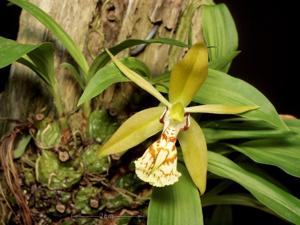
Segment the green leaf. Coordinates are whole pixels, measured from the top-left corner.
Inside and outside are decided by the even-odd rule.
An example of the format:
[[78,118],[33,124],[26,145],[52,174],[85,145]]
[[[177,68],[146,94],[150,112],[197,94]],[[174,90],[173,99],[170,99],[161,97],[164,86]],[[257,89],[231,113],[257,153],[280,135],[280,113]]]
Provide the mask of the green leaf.
[[165,224],[174,225],[203,225],[203,219],[202,212],[201,203],[197,188],[194,185],[185,167],[178,163],[178,169],[182,175],[177,183],[174,184],[174,185],[161,188],[154,188],[151,198],[148,210],[148,218],[147,225],[167,225]]
[[65,62],[60,64],[61,67],[67,70],[71,73],[78,83],[82,90],[84,90],[85,86],[85,79],[82,77],[81,76],[79,72],[75,67],[75,66],[69,63],[68,63]]
[[275,139],[258,140],[246,142],[240,145],[229,145],[234,149],[244,154],[249,157],[256,162],[259,163],[276,166],[280,168],[289,174],[293,176],[300,177],[300,148],[299,150],[300,142],[300,136],[296,137],[292,137],[288,139]]
[[187,53],[184,58],[180,61],[172,68],[170,80],[169,91],[169,99],[171,103],[175,103],[180,102],[184,106],[188,105],[191,101],[194,96],[207,77],[208,61],[207,49],[203,43],[199,43],[194,45]]
[[111,154],[120,153],[125,151],[139,144],[148,138],[152,136],[162,130],[163,126],[160,122],[159,119],[164,110],[164,107],[152,107],[154,108],[149,108],[141,111],[135,114],[125,121],[120,127],[113,135],[98,151],[99,157],[105,156]]
[[45,43],[41,44],[36,48],[30,52],[27,53],[27,57],[26,55],[21,58],[20,57],[17,61],[22,64],[26,66],[35,72],[44,82],[50,86],[50,90],[53,95],[54,88],[57,82],[56,80],[54,68],[54,48],[52,44],[50,43]]
[[[241,160],[241,162],[239,162],[239,166],[251,173],[261,177],[262,178],[268,181],[274,185],[278,187],[284,191],[289,192],[289,187],[284,186],[281,182],[283,182],[278,180],[273,176],[271,169],[268,173],[260,164],[256,163],[249,163],[249,161],[247,160]],[[228,147],[226,146],[227,147],[222,147],[224,148]],[[243,158],[242,156],[241,158]]]
[[240,51],[233,51],[235,52],[227,53],[229,54],[223,57],[220,57],[217,59],[209,63],[209,68],[226,72],[229,70],[223,68],[229,68],[230,63],[234,60],[233,59],[237,57],[240,53]]
[[300,200],[269,182],[260,177],[245,170],[240,167],[229,159],[219,154],[208,151],[208,171],[216,175],[229,179],[233,180],[241,185],[249,191],[262,203],[272,210],[277,214],[283,218],[295,224],[299,224],[300,218]]
[[191,121],[190,127],[185,131],[180,132],[178,138],[183,154],[185,164],[193,181],[198,188],[202,194],[204,193],[206,188],[207,170],[207,148],[205,138],[203,133],[200,127],[194,119],[190,117]]
[[60,92],[58,87],[58,83],[55,75],[54,60],[54,49],[53,44],[49,43],[43,43],[42,45],[27,54],[27,56],[20,59],[17,61],[27,66],[37,73],[38,76],[46,82],[49,86],[49,90],[53,97],[56,108],[60,116],[63,112],[63,104],[61,100]]
[[107,50],[106,50],[114,63],[119,69],[126,77],[137,85],[141,88],[146,91],[154,97],[158,99],[160,102],[169,107],[171,105],[170,104],[159,91],[154,88],[151,83],[146,80],[138,74],[126,66],[119,60],[115,57]]
[[267,123],[263,121],[255,120],[251,120],[244,118],[232,118],[234,119],[229,119],[210,121],[201,122],[201,126],[204,132],[207,143],[212,143],[217,142],[222,140],[237,139],[257,139],[270,138],[274,139],[290,137],[290,136],[295,135],[295,130],[294,132],[290,126],[290,130],[275,129]]
[[50,43],[44,43],[37,48],[27,54],[30,59],[34,64],[36,69],[36,71],[40,77],[42,77],[50,83],[48,83],[53,89],[56,84],[55,72],[54,65],[54,48],[52,44]]
[[44,43],[35,45],[31,44],[20,44],[15,41],[1,37],[0,38],[0,69],[16,61],[23,64],[31,69],[36,72],[39,77],[49,85],[52,87],[55,81],[54,68],[54,49],[52,43]]
[[20,140],[19,140],[17,145],[14,151],[14,158],[17,159],[21,157],[25,151],[31,139],[31,136],[29,135],[24,135],[26,136],[22,136]]
[[46,84],[50,87],[51,87],[51,82],[48,78],[48,77],[44,75],[40,69],[41,68],[39,68],[32,62],[28,56],[25,56],[17,60],[17,62],[22,64],[28,67],[29,68],[39,76],[45,83]]
[[21,44],[14,41],[0,36],[0,68],[2,68],[11,64],[19,59],[28,53],[42,45],[40,44]]
[[[99,95],[100,94],[107,88],[111,85],[120,82],[128,82],[129,80],[128,78],[124,76],[120,70],[113,64],[109,64],[97,71],[97,72],[88,83],[82,95],[79,100],[78,105],[80,105],[90,100],[94,97]],[[127,58],[125,58],[121,60],[120,61],[125,65],[132,70],[140,73],[141,74],[147,75],[150,73],[148,69],[144,63],[135,58],[131,57]]]
[[[202,37],[196,37],[195,34],[202,30],[202,16],[198,14],[202,13],[201,12],[201,6],[204,4],[208,4],[208,0],[204,1],[193,0],[186,2],[185,6],[181,13],[180,20],[180,21],[176,27],[176,32],[175,32],[174,37],[175,39],[180,40],[188,42],[188,47],[189,49],[192,45],[193,39],[196,39],[193,41],[199,41],[203,39]],[[178,63],[179,60],[182,56],[183,51],[182,50],[177,48],[171,47],[169,53],[168,65],[168,69],[171,70],[176,63]]]
[[250,195],[248,194],[224,194],[220,195],[211,195],[205,196],[207,195],[202,196],[201,201],[202,199],[202,205],[203,207],[215,205],[232,205],[245,206],[255,208],[271,214],[274,215],[278,216]]
[[[138,45],[143,44],[147,44],[156,43],[172,45],[180,47],[186,47],[188,46],[184,43],[173,39],[164,38],[161,38],[157,39],[144,40],[136,39],[129,39],[122,42],[109,49],[109,53],[110,52],[114,55],[118,54],[121,51],[127,48]],[[104,51],[98,55],[93,62],[90,67],[88,78],[92,78],[95,73],[107,63],[109,62],[111,58],[110,57],[106,51]]]
[[49,15],[39,8],[33,4],[28,1],[22,0],[7,0],[12,3],[17,5],[26,11],[33,16],[38,20],[47,28],[51,31],[54,35],[64,46],[68,51],[73,58],[78,64],[84,73],[85,75],[86,73],[87,75],[89,66],[83,54],[82,53],[71,38],[62,28],[57,22],[52,19]]
[[237,51],[238,45],[238,34],[236,29],[235,24],[230,12],[225,4],[219,4],[215,5],[205,5],[202,7],[203,29],[204,38],[208,46],[212,46],[209,48],[210,68],[212,68],[226,72],[229,70],[230,64],[232,60],[239,52]]
[[274,107],[268,99],[254,87],[242,80],[235,78],[224,73],[215,70],[209,69],[209,74],[207,79],[203,85],[194,97],[194,101],[199,103],[206,104],[219,104],[239,106],[248,105],[260,106],[257,110],[255,110],[241,114],[241,116],[249,119],[260,120],[266,121],[274,127],[286,130],[288,129],[284,122],[281,120]]
[[285,120],[285,122],[290,129],[291,130],[294,132],[298,133],[300,136],[300,120],[298,119],[295,119],[291,120]]

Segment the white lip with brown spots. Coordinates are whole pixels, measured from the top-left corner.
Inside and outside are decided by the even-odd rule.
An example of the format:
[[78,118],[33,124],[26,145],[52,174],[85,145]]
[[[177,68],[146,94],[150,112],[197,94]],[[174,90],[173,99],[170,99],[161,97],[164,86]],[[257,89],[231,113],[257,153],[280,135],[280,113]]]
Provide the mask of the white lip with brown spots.
[[142,180],[149,183],[154,186],[161,187],[168,185],[171,185],[178,181],[178,180],[181,175],[177,170],[177,151],[176,146],[177,136],[180,131],[187,128],[189,124],[189,115],[186,115],[186,119],[182,122],[176,123],[169,118],[169,114],[168,110],[163,113],[161,120],[164,124],[164,128],[162,133],[159,139],[150,145],[142,156],[133,163],[135,163],[136,171],[137,176]]

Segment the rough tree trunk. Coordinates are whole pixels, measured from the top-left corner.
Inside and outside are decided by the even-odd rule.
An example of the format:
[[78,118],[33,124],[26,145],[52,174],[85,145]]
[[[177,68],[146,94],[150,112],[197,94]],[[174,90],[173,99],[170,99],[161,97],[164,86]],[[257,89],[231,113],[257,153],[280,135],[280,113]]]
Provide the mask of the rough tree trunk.
[[[117,43],[130,38],[137,38],[144,39],[154,26],[159,27],[156,33],[155,37],[162,37],[175,38],[182,41],[187,41],[189,30],[192,26],[193,43],[202,39],[200,15],[201,13],[199,6],[205,1],[197,0],[155,0],[151,1],[145,0],[70,0],[54,0],[50,1],[46,0],[29,0],[44,10],[56,20],[66,31],[85,54],[89,62],[105,47],[110,47]],[[45,105],[51,105],[51,99],[48,98],[44,87],[38,79],[28,70],[20,65],[14,65],[11,72],[10,90],[9,104],[10,102],[10,116],[14,118],[25,118],[28,114],[28,109],[38,111],[42,110]],[[62,62],[71,60],[66,51],[47,29],[34,18],[23,11],[21,15],[18,41],[22,43],[38,43],[42,41],[51,41],[55,43],[58,50],[56,53],[56,66]],[[159,74],[172,65],[180,58],[184,50],[180,48],[157,44],[146,47],[146,50],[137,56],[148,65],[154,75]],[[69,112],[73,109],[77,102],[80,92],[78,88],[73,81],[71,76],[66,73],[66,71],[58,68],[57,72],[64,98],[65,107]],[[102,97],[100,103],[110,110],[112,99],[117,98],[112,87],[104,100]],[[130,88],[123,87],[121,90],[130,92]],[[128,54],[129,50],[122,53],[123,54]]]

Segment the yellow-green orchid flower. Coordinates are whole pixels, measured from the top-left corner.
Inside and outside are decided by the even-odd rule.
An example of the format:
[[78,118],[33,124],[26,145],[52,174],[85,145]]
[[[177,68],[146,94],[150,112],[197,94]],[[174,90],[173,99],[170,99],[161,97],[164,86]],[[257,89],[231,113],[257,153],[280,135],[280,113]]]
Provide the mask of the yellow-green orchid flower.
[[185,163],[192,179],[202,194],[206,187],[207,159],[207,148],[203,132],[198,124],[190,115],[190,113],[200,113],[233,114],[241,113],[258,108],[255,106],[239,106],[213,105],[202,105],[187,107],[196,93],[204,82],[208,73],[208,54],[206,46],[202,43],[194,44],[182,60],[174,66],[171,72],[169,91],[169,101],[147,81],[139,75],[125,66],[108,51],[107,52],[110,56],[115,64],[124,74],[129,79],[159,100],[165,107],[160,106],[146,109],[135,114],[122,124],[110,139],[99,149],[99,156],[123,152],[141,143],[146,139],[162,130],[160,138],[148,147],[143,156],[135,161],[136,173],[138,177],[154,186],[162,187],[166,185],[170,185],[178,181],[180,174],[177,170],[177,157],[176,142],[177,136],[182,150]]

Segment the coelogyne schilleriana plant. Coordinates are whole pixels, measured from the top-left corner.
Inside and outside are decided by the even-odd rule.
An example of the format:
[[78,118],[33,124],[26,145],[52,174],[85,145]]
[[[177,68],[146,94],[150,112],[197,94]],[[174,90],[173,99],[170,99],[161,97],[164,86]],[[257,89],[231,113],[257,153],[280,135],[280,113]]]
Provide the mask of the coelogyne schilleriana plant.
[[122,124],[121,126],[107,142],[99,149],[99,156],[123,152],[141,143],[146,139],[162,130],[159,139],[149,146],[143,155],[135,161],[135,168],[137,176],[142,180],[154,186],[161,187],[174,184],[179,178],[181,174],[177,170],[177,155],[176,142],[178,137],[183,154],[185,164],[193,181],[201,192],[204,193],[206,185],[207,161],[207,149],[205,139],[202,131],[199,125],[190,115],[191,113],[237,114],[258,108],[255,106],[231,106],[216,104],[204,105],[200,105],[188,107],[197,91],[205,81],[208,73],[208,53],[205,44],[201,43],[197,43],[191,47],[183,59],[174,66],[171,72],[169,88],[169,101],[153,86],[147,81],[139,75],[125,66],[108,51],[107,51],[115,64],[126,77],[159,100],[165,107],[159,106],[143,110],[135,114]]

